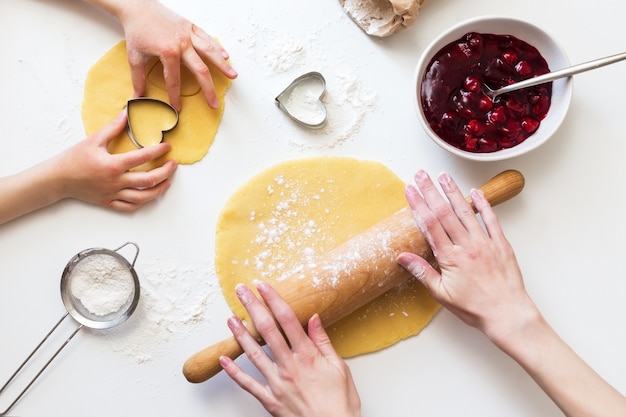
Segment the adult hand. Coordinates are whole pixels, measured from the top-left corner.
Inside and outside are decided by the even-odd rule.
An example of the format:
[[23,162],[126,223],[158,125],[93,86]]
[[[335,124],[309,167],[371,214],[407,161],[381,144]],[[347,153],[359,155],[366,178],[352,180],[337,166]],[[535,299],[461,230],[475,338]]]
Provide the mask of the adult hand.
[[436,270],[422,258],[414,254],[402,253],[397,261],[423,282],[435,299],[466,323],[484,332],[490,337],[504,337],[508,326],[519,317],[535,313],[535,307],[524,287],[522,276],[513,249],[505,237],[494,211],[480,191],[472,189],[470,196],[484,223],[484,229],[474,212],[449,174],[442,174],[439,178],[439,183],[447,199],[443,198],[428,175],[422,170],[415,175],[416,188],[409,185],[406,189],[406,197],[416,219],[418,226],[435,254],[441,273]]
[[239,319],[235,317],[228,320],[228,324],[234,336],[246,353],[251,362],[257,367],[266,380],[265,384],[260,382],[242,370],[232,359],[225,357],[220,358],[220,362],[225,371],[237,384],[257,398],[265,408],[275,417],[337,417],[360,416],[360,400],[347,364],[335,351],[323,327],[319,316],[315,315],[308,321],[308,337],[294,312],[272,287],[261,282],[256,285],[258,291],[270,310],[266,308],[250,289],[241,284],[236,287],[236,293],[249,314],[254,325],[269,347],[273,360],[251,335]]
[[419,228],[430,245],[440,268],[441,274],[422,258],[414,254],[404,253],[399,255],[398,262],[424,283],[436,300],[468,324],[481,330],[498,347],[521,365],[563,412],[566,416],[626,416],[626,398],[604,380],[565,343],[543,317],[525,290],[521,273],[512,248],[505,237],[498,220],[489,203],[479,191],[471,190],[470,196],[484,223],[484,229],[450,176],[443,173],[438,179],[447,201],[440,194],[424,170],[415,175],[416,187],[407,186],[406,196]]
[[120,134],[127,124],[126,113],[122,112],[119,116],[102,129],[61,153],[51,160],[54,172],[50,176],[58,179],[59,199],[72,198],[126,212],[133,211],[163,194],[170,186],[170,179],[177,166],[176,162],[169,160],[161,166],[148,171],[130,171],[134,168],[163,156],[172,148],[165,142],[120,154],[110,154],[107,148],[108,144]]

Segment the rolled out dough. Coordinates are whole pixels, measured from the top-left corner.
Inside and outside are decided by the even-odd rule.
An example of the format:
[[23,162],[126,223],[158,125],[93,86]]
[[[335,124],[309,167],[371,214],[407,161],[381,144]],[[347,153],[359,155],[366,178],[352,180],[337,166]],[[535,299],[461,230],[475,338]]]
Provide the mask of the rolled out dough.
[[[173,159],[182,164],[191,164],[200,160],[206,155],[213,142],[224,110],[224,97],[231,81],[210,63],[206,62],[210,69],[215,88],[220,104],[219,109],[210,109],[194,76],[185,67],[181,65],[181,92],[182,108],[179,114],[178,124],[172,131],[165,133],[165,140],[172,145],[172,149],[164,156],[142,167],[148,169],[162,165],[166,160]],[[87,134],[91,135],[114,119],[125,107],[128,101],[133,95],[133,91],[125,41],[121,41],[110,50],[89,70],[86,80],[82,110],[83,123]],[[163,75],[163,67],[156,58],[147,64],[147,84],[145,96],[169,102]],[[121,153],[136,149],[125,129],[109,146],[110,153]]]
[[[272,167],[254,177],[231,196],[220,214],[216,234],[216,270],[226,301],[235,314],[247,320],[248,316],[235,295],[234,288],[239,282],[251,285],[256,279],[272,283],[286,279],[303,266],[315,262],[316,257],[327,252],[406,206],[404,191],[405,183],[381,163],[338,157],[316,157],[285,162]],[[388,292],[327,328],[334,346],[344,358],[378,350],[418,333],[432,318],[439,306],[417,280],[412,280]]]

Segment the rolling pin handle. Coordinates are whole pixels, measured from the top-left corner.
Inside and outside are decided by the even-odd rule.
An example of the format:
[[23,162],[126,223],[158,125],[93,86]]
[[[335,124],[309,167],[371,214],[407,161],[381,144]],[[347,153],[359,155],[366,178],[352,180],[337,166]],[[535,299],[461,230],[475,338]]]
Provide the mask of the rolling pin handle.
[[219,360],[220,356],[227,356],[234,360],[245,352],[233,336],[220,342],[206,348],[200,351],[188,359],[185,363],[183,369],[183,373],[186,379],[192,383],[198,383],[206,381],[218,373],[222,370]]
[[[514,170],[506,170],[495,176],[478,188],[493,207],[504,202],[518,195],[523,190],[525,183],[525,179],[521,172]],[[470,197],[467,197],[467,200],[475,211],[477,210],[473,205]]]

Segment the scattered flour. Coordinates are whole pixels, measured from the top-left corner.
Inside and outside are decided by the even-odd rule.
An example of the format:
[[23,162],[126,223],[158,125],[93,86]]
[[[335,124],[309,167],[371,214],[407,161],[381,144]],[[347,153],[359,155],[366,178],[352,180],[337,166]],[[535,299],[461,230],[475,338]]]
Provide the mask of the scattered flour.
[[269,195],[276,195],[281,199],[267,218],[257,222],[256,215],[253,211],[250,215],[250,221],[257,223],[258,232],[250,244],[256,247],[271,248],[258,253],[251,259],[245,260],[244,264],[254,268],[255,272],[261,279],[275,277],[280,280],[290,276],[297,271],[286,268],[294,254],[303,262],[296,268],[299,269],[313,265],[320,252],[319,246],[332,238],[313,220],[302,216],[298,209],[302,204],[308,205],[311,200],[319,200],[323,194],[327,192],[326,188],[320,187],[317,195],[309,196],[301,190],[297,182],[278,175],[267,189]]
[[276,39],[268,46],[267,51],[264,57],[266,61],[266,65],[271,75],[272,74],[279,74],[300,66],[306,59],[307,50],[303,43],[295,39],[286,37]]
[[[244,260],[244,266],[251,268],[251,273],[263,279],[272,279],[279,281],[294,277],[312,282],[317,287],[335,286],[342,279],[361,268],[364,259],[390,258],[389,265],[395,265],[396,252],[391,245],[394,238],[389,230],[383,228],[369,241],[355,240],[352,245],[328,258],[323,256],[329,249],[339,246],[330,232],[333,228],[333,216],[328,217],[329,224],[324,224],[301,214],[299,208],[306,207],[325,199],[328,194],[333,192],[333,184],[320,185],[318,190],[312,194],[301,191],[302,184],[297,180],[293,180],[278,175],[268,187],[267,193],[280,198],[275,207],[264,220],[258,220],[256,213],[250,212],[249,220],[256,223],[257,232],[250,243],[251,247],[260,248],[260,251],[251,251],[254,255]],[[332,212],[332,207],[325,207],[325,214]],[[383,275],[391,274],[393,270],[379,272]]]
[[141,295],[137,308],[128,321],[117,327],[97,333],[104,335],[112,350],[123,354],[137,363],[149,362],[166,354],[180,340],[190,335],[195,327],[211,319],[207,315],[209,305],[222,296],[215,272],[206,265],[191,265],[186,262],[161,259],[156,258],[149,263],[144,263],[137,268],[141,289]]

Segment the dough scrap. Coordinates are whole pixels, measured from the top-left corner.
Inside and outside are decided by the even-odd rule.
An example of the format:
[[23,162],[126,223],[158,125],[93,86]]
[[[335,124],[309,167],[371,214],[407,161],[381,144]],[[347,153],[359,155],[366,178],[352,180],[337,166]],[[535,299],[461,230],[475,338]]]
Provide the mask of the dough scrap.
[[384,37],[389,36],[410,26],[414,23],[421,7],[425,0],[339,0],[342,7],[351,19],[366,33],[371,36]]
[[[151,169],[161,165],[170,158],[181,164],[192,164],[202,159],[207,153],[214,139],[224,111],[224,99],[226,92],[232,81],[211,64],[206,62],[210,69],[216,92],[220,105],[219,109],[210,109],[193,74],[181,65],[181,96],[182,106],[177,127],[165,135],[165,140],[172,145],[172,149],[164,156],[141,167],[140,169]],[[120,41],[92,66],[87,75],[82,110],[82,117],[87,135],[91,135],[114,119],[126,106],[128,99],[132,98],[133,91],[125,41]],[[155,57],[149,63],[145,96],[169,102],[163,75],[163,66]],[[110,153],[121,153],[136,149],[125,130],[108,145]]]
[[[222,210],[218,221],[216,233],[216,271],[227,303],[234,313],[244,319],[248,318],[233,289],[239,282],[251,285],[258,279],[271,283],[288,279],[294,271],[367,229],[406,206],[403,181],[381,163],[340,157],[315,157],[285,162],[274,166],[255,176],[231,196]],[[411,280],[376,299],[326,329],[340,356],[349,357],[379,350],[418,333],[430,320],[439,308],[426,289],[416,280]]]

